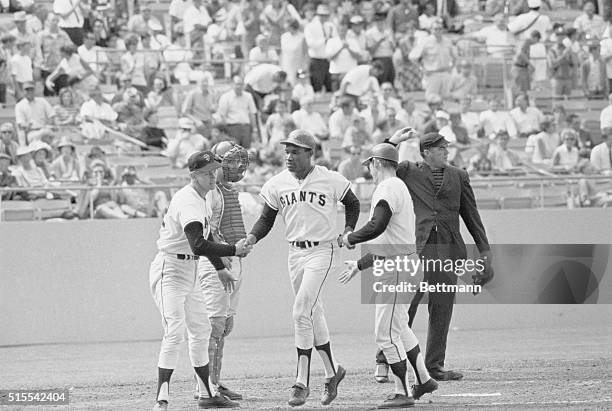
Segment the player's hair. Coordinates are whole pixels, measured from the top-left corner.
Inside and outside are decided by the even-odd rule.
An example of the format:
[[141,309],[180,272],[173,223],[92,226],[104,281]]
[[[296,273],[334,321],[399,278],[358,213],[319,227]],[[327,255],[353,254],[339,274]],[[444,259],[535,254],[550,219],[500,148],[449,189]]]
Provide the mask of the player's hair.
[[398,164],[397,163],[386,159],[380,158],[373,158],[372,161],[377,163],[381,168],[388,169],[396,170],[398,166]]

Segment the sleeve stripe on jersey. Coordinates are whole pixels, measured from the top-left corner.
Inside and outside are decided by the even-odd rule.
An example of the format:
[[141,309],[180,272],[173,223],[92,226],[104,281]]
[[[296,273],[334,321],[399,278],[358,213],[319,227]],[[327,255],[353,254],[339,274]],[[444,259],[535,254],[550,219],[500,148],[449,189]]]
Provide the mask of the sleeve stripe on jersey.
[[187,225],[193,222],[200,222],[204,227],[204,223],[200,220],[196,219],[191,219],[193,220],[190,220],[184,224],[182,228],[183,228],[183,231]]
[[345,196],[351,187],[351,182],[349,181],[346,188],[345,189],[342,194],[340,198],[339,197],[339,201],[343,201],[342,200]]
[[260,197],[264,200],[269,207],[276,211],[278,211],[278,208],[271,204],[269,200],[262,194],[260,192]]

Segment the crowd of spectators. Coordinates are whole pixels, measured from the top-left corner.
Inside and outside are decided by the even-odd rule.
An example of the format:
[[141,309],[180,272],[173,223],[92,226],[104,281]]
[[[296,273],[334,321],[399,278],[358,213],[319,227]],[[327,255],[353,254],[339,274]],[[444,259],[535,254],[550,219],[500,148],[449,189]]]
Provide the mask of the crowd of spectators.
[[[283,165],[283,152],[278,142],[296,127],[313,132],[319,145],[315,160],[357,181],[370,178],[358,159],[400,127],[411,126],[421,133],[440,132],[450,143],[449,162],[482,176],[538,169],[549,172],[612,173],[612,17],[604,18],[596,3],[585,1],[580,15],[571,23],[551,21],[551,10],[559,7],[559,1],[510,0],[510,13],[504,14],[504,1],[457,0],[438,2],[419,0],[332,1],[286,0],[115,0],[56,0],[47,3],[22,0],[2,3],[5,24],[0,25],[0,103],[15,119],[0,126],[0,185],[31,188],[2,198],[54,197],[56,193],[30,189],[74,182],[97,186],[91,193],[97,216],[104,218],[138,217],[164,212],[162,193],[155,193],[155,206],[144,209],[142,193],[125,196],[100,186],[145,181],[134,177],[136,169],[115,170],[100,146],[114,145],[122,151],[146,150],[168,158],[168,167],[185,168],[187,155],[229,138],[249,149],[252,160],[245,179],[246,184],[260,184]],[[485,89],[473,58],[476,53],[494,64],[507,64],[513,107],[506,110],[504,90]],[[610,93],[610,105],[601,111],[600,128],[594,132],[577,113],[566,113],[563,100],[578,93],[585,99],[607,99]],[[549,89],[556,102],[550,113],[537,107],[534,91]],[[400,144],[400,160],[420,161],[418,141]],[[91,151],[79,152],[80,145],[95,146]],[[81,208],[91,199],[75,198]]]

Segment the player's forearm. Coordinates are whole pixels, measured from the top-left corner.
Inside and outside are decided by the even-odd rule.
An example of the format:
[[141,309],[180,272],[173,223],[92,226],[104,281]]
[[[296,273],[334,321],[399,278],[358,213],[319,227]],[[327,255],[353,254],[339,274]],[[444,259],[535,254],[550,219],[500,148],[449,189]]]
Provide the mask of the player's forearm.
[[348,235],[348,240],[351,245],[355,245],[361,243],[369,241],[376,238],[383,233],[387,226],[392,215],[392,212],[388,204],[385,200],[381,200],[376,204],[372,218],[360,229]]
[[360,211],[360,204],[359,200],[352,191],[353,190],[349,189],[341,201],[345,208],[345,231],[347,229],[354,230],[358,220]]
[[256,242],[262,239],[269,233],[273,226],[278,211],[273,209],[266,204],[259,219],[257,221],[250,232],[249,236],[254,236]]
[[357,262],[357,266],[360,271],[369,268],[373,266],[374,257],[373,254],[369,253],[361,257]]
[[[236,247],[232,245],[217,243],[204,238],[203,231],[203,225],[199,222],[193,222],[186,225],[184,231],[188,240],[191,249],[194,255],[203,256],[208,258],[212,258],[211,263],[215,264],[214,257],[234,256],[236,252]],[[221,260],[216,260],[217,264]],[[224,266],[221,262],[221,268]]]

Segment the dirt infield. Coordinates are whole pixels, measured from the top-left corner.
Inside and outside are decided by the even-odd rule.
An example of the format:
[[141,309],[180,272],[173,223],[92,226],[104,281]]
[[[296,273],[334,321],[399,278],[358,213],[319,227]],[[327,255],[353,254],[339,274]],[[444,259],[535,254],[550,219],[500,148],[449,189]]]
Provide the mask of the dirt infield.
[[[451,331],[446,364],[465,373],[464,381],[441,383],[438,391],[421,399],[417,404],[418,408],[549,409],[567,408],[582,409],[612,409],[612,325],[603,325],[569,329],[561,326],[548,329],[482,330]],[[1,348],[2,389],[69,388],[71,395],[70,409],[151,409],[155,392],[158,341],[124,343],[32,346]],[[245,394],[242,409],[285,409],[293,378],[295,364],[292,336],[275,338],[231,339],[226,343],[225,380],[230,387]],[[304,409],[372,409],[393,389],[393,384],[376,384],[372,378],[374,350],[373,336],[343,334],[333,336],[332,348],[336,357],[348,370],[347,377],[340,386],[339,395],[332,407],[319,406],[319,400],[323,382],[321,360],[313,353],[312,393]],[[185,350],[172,380],[170,410],[198,409],[192,397],[192,376]],[[425,340],[424,331],[416,330],[420,340]]]

